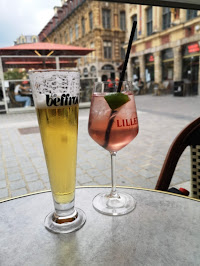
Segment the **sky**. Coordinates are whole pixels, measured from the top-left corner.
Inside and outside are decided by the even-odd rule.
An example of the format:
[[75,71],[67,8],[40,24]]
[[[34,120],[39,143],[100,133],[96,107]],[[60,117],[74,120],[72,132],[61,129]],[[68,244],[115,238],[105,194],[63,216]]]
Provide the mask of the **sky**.
[[21,34],[26,35],[38,35],[43,28],[54,15],[54,6],[61,6],[61,0],[10,0],[12,1],[6,0],[0,0],[0,48],[14,45],[14,42]]

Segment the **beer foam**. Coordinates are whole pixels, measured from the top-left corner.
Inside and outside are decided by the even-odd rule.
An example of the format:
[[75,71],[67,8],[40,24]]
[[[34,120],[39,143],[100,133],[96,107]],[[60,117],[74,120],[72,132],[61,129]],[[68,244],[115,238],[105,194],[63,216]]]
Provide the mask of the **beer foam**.
[[29,72],[30,79],[33,95],[35,106],[39,108],[44,108],[47,106],[46,103],[46,95],[50,95],[53,98],[60,98],[63,94],[68,95],[71,97],[79,97],[80,83],[80,74],[78,71],[60,70],[49,70],[43,71],[38,70],[38,71]]

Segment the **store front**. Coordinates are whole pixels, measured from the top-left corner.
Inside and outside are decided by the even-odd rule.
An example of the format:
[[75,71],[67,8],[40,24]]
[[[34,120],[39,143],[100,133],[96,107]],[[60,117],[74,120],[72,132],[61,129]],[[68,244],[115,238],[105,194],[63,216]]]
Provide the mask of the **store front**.
[[198,93],[199,72],[199,65],[200,51],[200,47],[198,42],[194,42],[196,43],[191,43],[184,46],[183,47],[183,63],[182,74],[182,78],[185,82],[190,83],[190,89],[188,92],[189,95],[197,95]]
[[101,69],[102,73],[103,73],[101,77],[102,81],[106,81],[108,79],[115,80],[115,70],[113,66],[108,64],[106,65],[104,65]]
[[150,82],[154,81],[154,55],[152,54],[149,54],[145,55],[145,68],[146,82]]
[[174,61],[173,57],[174,59],[173,51],[170,47],[169,49],[163,50],[162,53],[162,80],[164,81],[169,80],[173,80],[173,71],[174,65]]
[[131,59],[132,70],[133,76],[133,80],[138,81],[140,78],[140,72],[139,61],[138,57],[135,57]]

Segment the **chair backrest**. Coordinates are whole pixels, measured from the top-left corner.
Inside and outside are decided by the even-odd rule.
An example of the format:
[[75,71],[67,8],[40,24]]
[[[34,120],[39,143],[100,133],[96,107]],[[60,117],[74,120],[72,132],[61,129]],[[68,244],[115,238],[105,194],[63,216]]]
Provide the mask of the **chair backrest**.
[[192,196],[196,198],[200,198],[200,116],[198,118],[185,127],[179,134],[175,139],[171,145],[167,154],[162,168],[156,185],[155,189],[160,190],[166,191],[169,187],[172,178],[177,164],[180,157],[187,146],[191,146],[191,192]]

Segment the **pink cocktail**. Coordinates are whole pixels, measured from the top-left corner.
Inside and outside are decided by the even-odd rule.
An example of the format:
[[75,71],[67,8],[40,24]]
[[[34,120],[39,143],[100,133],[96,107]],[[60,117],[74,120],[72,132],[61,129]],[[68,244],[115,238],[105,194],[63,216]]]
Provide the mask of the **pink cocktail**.
[[[116,191],[115,180],[115,161],[116,153],[131,142],[138,134],[138,123],[136,107],[131,82],[123,82],[122,91],[121,89],[120,96],[116,91],[118,87],[114,85],[111,89],[107,84],[99,81],[95,86],[92,97],[88,128],[89,134],[94,141],[111,153],[111,167],[112,189],[110,194],[100,194],[95,197],[93,201],[93,205],[96,210],[102,213],[110,215],[122,215],[131,211],[135,208],[136,202],[131,195],[124,193],[119,193]],[[118,95],[117,100],[120,102],[114,102]],[[109,96],[109,102],[106,97],[106,96]],[[112,104],[112,103],[114,103],[114,108]]]

